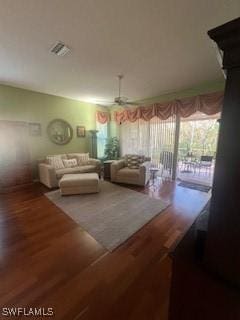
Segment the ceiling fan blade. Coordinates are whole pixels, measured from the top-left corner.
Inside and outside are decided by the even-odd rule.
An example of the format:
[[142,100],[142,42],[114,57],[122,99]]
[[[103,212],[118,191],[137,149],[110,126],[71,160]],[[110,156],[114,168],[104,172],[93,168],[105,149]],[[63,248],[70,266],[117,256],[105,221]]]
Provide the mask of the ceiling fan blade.
[[126,102],[127,105],[138,106],[140,104],[133,102]]
[[111,102],[107,102],[105,103],[96,103],[96,105],[103,107],[105,106],[108,107],[116,105],[115,103]]
[[97,103],[113,103],[113,100],[97,99],[92,100],[95,101]]

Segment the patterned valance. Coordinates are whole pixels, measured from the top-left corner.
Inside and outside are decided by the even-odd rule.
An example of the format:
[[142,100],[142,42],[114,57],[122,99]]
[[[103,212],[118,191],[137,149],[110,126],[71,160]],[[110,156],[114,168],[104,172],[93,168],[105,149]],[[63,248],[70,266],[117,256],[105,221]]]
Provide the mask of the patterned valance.
[[96,114],[96,119],[99,123],[104,124],[110,121],[110,114],[107,112],[97,111]]
[[146,121],[150,121],[153,117],[157,117],[163,120],[167,119],[175,114],[181,117],[188,117],[198,111],[208,115],[212,115],[217,113],[221,111],[223,100],[224,92],[216,92],[212,93],[206,94],[180,99],[169,102],[163,103],[155,103],[149,106],[141,106],[134,109],[126,109],[122,111],[115,111],[115,119],[118,124],[128,121],[133,122],[142,119]]

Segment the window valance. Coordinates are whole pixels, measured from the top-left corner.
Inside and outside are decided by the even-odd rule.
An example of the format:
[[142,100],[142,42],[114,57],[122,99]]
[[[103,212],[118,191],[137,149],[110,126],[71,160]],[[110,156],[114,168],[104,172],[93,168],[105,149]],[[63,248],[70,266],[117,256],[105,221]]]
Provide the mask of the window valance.
[[102,123],[100,124],[104,124],[110,121],[110,113],[101,111],[98,110],[96,113],[96,118],[97,122]]
[[179,115],[181,117],[188,117],[198,111],[199,111],[208,115],[212,115],[217,113],[221,111],[223,100],[224,92],[216,92],[212,93],[206,94],[180,99],[169,102],[163,103],[155,103],[149,106],[141,106],[134,109],[126,109],[122,111],[115,111],[115,121],[119,124],[127,121],[134,122],[140,119],[142,119],[146,121],[150,121],[153,117],[157,117],[163,120],[167,119],[171,116],[175,114]]

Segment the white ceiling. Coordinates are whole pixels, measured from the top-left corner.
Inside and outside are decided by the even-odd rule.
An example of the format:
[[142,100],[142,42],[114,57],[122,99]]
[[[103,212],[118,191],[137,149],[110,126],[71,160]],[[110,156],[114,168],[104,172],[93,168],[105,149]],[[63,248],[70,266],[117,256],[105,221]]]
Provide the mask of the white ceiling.
[[[197,85],[205,81],[217,80],[222,78],[222,74],[218,65],[212,43],[206,34],[207,30],[239,16],[240,12],[240,0],[234,0],[0,0],[0,83],[11,85],[51,94],[82,100],[90,100],[96,98],[110,99],[117,95],[117,81],[115,76],[122,72],[125,76],[123,87],[123,95],[135,100],[159,95],[163,93],[179,90]],[[64,42],[71,48],[71,53],[63,57],[58,57],[48,52],[58,39]]]

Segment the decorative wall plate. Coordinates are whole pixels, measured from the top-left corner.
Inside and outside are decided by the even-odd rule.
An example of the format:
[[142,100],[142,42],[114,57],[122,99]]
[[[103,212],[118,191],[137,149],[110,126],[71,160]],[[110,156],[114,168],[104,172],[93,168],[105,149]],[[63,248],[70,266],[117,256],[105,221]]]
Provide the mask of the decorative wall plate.
[[66,121],[62,119],[54,119],[54,120],[50,122],[47,128],[47,132],[50,140],[54,143],[60,145],[62,145],[66,144],[70,142],[73,136],[73,130],[70,124]]

